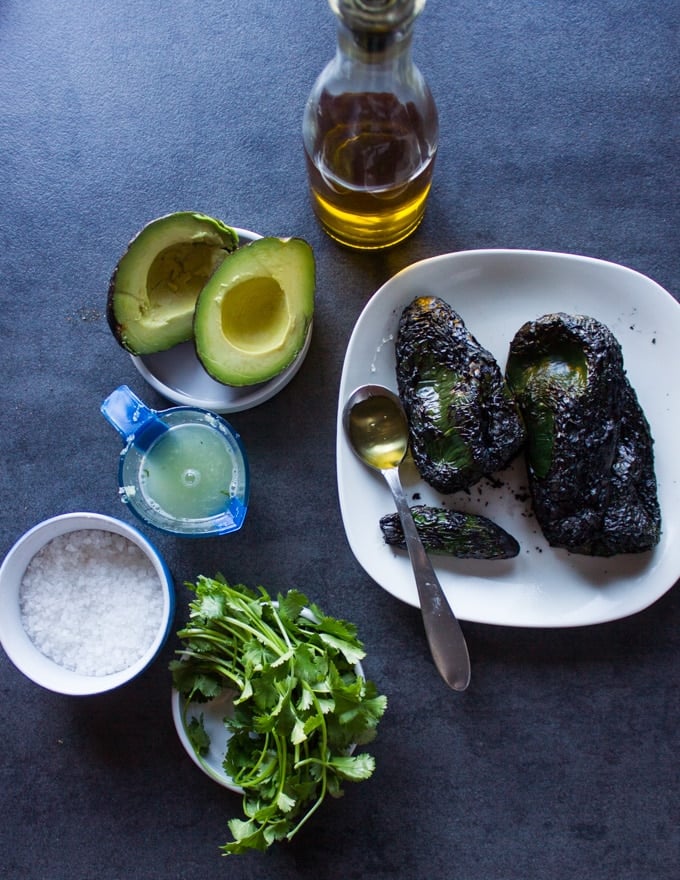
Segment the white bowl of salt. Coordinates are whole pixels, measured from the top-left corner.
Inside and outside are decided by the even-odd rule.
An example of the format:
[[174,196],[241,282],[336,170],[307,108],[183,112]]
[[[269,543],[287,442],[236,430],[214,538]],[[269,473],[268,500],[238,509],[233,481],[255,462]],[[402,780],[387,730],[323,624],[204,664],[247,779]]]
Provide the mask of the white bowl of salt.
[[33,527],[13,545],[0,567],[0,643],[15,666],[35,683],[54,692],[70,695],[90,695],[109,691],[131,681],[153,662],[168,637],[174,614],[174,590],[171,576],[159,552],[138,530],[110,516],[86,512],[76,512],[53,517]]

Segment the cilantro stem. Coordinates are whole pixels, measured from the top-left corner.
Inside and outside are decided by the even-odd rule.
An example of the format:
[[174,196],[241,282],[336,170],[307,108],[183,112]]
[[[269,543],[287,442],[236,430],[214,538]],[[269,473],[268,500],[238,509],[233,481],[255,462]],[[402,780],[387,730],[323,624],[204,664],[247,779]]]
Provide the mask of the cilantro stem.
[[[201,652],[197,652],[187,649],[180,652],[185,659],[192,658],[198,661],[198,667],[210,672],[216,672],[222,677],[232,682],[237,687],[239,691],[242,691],[245,685],[244,680],[238,676],[237,672],[225,664],[223,660],[218,656]],[[191,695],[197,692],[199,688],[195,687],[191,690]]]
[[[248,633],[280,654],[285,653],[289,646],[276,637],[275,631],[268,626],[266,631],[263,626],[256,627],[230,616],[217,620],[213,618],[205,625],[211,627],[215,633],[223,631],[232,639],[236,636],[235,630],[241,633]],[[178,634],[180,638],[207,638],[210,631],[203,628],[193,628],[189,626],[182,630]],[[214,635],[215,640],[221,639],[223,644],[223,637]]]
[[[320,765],[322,769],[321,778],[321,790],[311,807],[297,823],[294,828],[287,833],[286,837],[289,841],[317,810],[321,804],[325,797],[327,789],[327,775],[328,761],[325,757],[321,760],[309,757],[304,760],[299,762],[295,765],[295,769],[314,763]],[[317,697],[312,688],[306,682],[302,682],[303,688],[307,690],[321,718],[321,742],[318,749],[322,756],[327,756],[327,741],[328,731],[323,712]]]
[[[290,639],[288,631],[287,631],[275,606],[271,605],[272,614],[279,630],[287,646],[287,649],[290,650],[293,646]],[[295,641],[297,645],[297,640],[295,640]]]
[[253,787],[259,785],[268,779],[271,775],[271,766],[265,768],[265,772],[258,774],[267,756],[271,755],[270,744],[271,734],[268,732],[264,734],[264,741],[260,750],[258,758],[251,768],[244,767],[242,772],[235,774],[232,778],[235,783],[243,787]]

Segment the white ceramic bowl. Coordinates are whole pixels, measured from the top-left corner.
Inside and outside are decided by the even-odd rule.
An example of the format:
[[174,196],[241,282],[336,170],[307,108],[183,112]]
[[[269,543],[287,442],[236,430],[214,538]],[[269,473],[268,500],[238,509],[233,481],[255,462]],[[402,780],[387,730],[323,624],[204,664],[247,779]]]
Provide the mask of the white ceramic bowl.
[[[54,692],[70,695],[89,695],[106,692],[127,683],[146,669],[157,656],[168,636],[173,621],[175,597],[172,579],[166,565],[157,550],[139,531],[123,522],[105,515],[86,512],[77,512],[57,516],[39,523],[23,535],[10,550],[0,568],[0,642],[9,658],[20,671],[35,683]],[[72,671],[57,663],[40,651],[29,637],[24,627],[20,605],[20,590],[26,569],[33,558],[47,543],[61,535],[82,530],[100,530],[117,534],[137,545],[149,560],[157,574],[162,596],[162,608],[153,640],[143,654],[128,667],[110,674],[88,675]]]

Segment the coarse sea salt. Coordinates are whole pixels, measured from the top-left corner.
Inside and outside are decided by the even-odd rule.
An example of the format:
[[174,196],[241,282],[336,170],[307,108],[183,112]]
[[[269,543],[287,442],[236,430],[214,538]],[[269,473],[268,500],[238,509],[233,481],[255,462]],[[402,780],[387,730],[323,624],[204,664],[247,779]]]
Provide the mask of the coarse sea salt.
[[129,667],[139,659],[152,644],[162,619],[163,597],[158,575],[150,561],[138,546],[117,533],[84,528],[55,537],[34,556],[24,573],[19,594],[22,623],[28,636],[40,651],[59,665],[83,675],[98,676],[108,675]]

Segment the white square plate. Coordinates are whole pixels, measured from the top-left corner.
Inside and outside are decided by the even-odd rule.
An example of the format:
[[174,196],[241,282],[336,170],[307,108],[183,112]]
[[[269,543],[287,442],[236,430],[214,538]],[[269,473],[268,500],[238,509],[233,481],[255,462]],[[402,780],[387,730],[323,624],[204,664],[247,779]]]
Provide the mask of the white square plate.
[[522,456],[507,469],[467,491],[443,497],[422,481],[407,461],[400,470],[410,503],[427,503],[484,514],[509,531],[521,544],[516,559],[497,561],[463,560],[433,555],[431,559],[454,611],[460,619],[491,624],[533,627],[564,627],[598,623],[627,616],[645,608],[666,592],[680,576],[680,456],[677,448],[680,423],[680,306],[666,290],[645,276],[618,265],[586,257],[537,251],[483,250],[447,254],[419,262],[396,274],[371,297],[355,326],[346,353],[340,387],[337,424],[337,473],[340,507],[349,544],[360,565],[387,592],[416,607],[419,600],[407,555],[384,544],[379,525],[380,516],[395,511],[390,492],[381,475],[368,469],[353,454],[342,429],[342,407],[354,389],[362,384],[381,384],[397,391],[394,343],[401,311],[417,295],[436,295],[452,305],[481,345],[491,351],[504,371],[510,341],[523,323],[554,311],[587,314],[607,325],[622,345],[625,369],[652,428],[662,519],[662,539],[653,551],[607,558],[585,557],[549,547],[533,517]]

